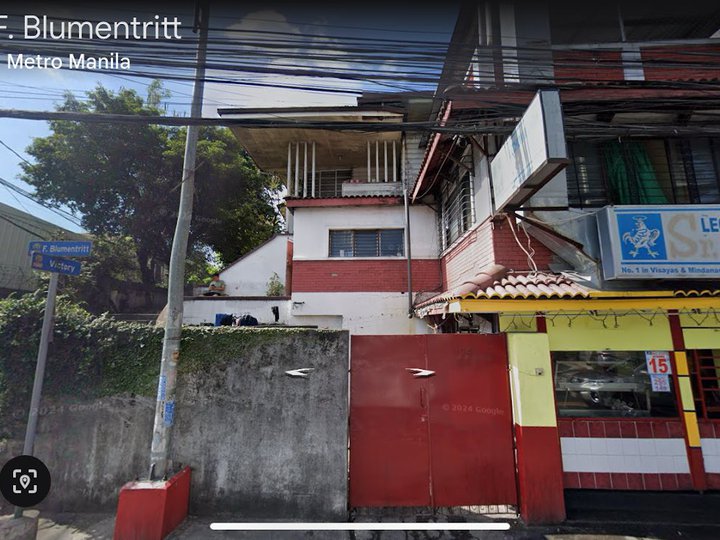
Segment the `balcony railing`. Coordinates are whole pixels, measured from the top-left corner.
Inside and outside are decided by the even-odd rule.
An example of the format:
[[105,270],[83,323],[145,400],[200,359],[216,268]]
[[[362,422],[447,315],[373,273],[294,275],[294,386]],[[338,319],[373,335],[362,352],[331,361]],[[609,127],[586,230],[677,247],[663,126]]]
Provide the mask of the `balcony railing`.
[[366,162],[358,160],[358,151],[354,152],[354,162],[347,168],[321,168],[316,158],[320,153],[316,142],[292,142],[288,144],[287,167],[287,189],[289,197],[302,198],[327,198],[347,196],[380,195],[400,195],[400,172],[399,140],[367,141]]

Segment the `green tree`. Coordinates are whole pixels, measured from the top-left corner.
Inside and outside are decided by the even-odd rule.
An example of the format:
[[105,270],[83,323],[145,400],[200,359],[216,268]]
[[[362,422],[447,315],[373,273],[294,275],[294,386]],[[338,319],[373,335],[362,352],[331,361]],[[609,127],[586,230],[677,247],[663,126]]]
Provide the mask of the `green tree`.
[[[229,129],[202,128],[198,144],[196,178],[196,194],[194,204],[194,215],[191,238],[195,243],[196,248],[207,245],[220,254],[222,264],[227,265],[269,238],[281,229],[281,222],[273,200],[281,186],[277,179],[258,170]],[[174,168],[181,166],[185,142],[185,130],[181,129],[172,135],[168,153]]]
[[120,289],[129,283],[142,283],[133,240],[129,237],[116,237],[108,239],[96,236],[93,240],[93,248],[90,256],[82,260],[82,270],[78,276],[60,276],[62,294],[67,296],[75,302],[84,306],[92,313],[113,312],[120,311],[122,307],[113,303],[112,296],[113,289]]
[[[34,164],[23,164],[23,180],[34,186],[39,197],[53,204],[62,204],[83,215],[83,226],[93,234],[107,238],[128,237],[132,240],[142,282],[148,287],[155,285],[158,265],[168,262],[175,224],[181,181],[185,130],[142,124],[50,121],[52,135],[35,139],[26,151],[36,159]],[[197,253],[208,247],[219,253],[223,261],[227,262],[241,255],[279,230],[279,218],[272,203],[273,190],[277,187],[273,179],[259,172],[228,130],[207,128],[202,131],[198,147],[195,210],[191,233],[191,246]],[[150,86],[147,101],[132,90],[122,89],[114,93],[99,85],[82,103],[69,92],[59,110],[98,113],[110,113],[158,116],[161,100],[168,95],[158,83]]]

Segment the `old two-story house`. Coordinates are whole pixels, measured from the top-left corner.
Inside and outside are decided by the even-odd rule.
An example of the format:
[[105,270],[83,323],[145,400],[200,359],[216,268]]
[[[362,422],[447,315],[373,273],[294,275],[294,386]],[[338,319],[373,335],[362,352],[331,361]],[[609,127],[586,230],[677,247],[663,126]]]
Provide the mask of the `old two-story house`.
[[[271,322],[269,304],[280,305],[280,323],[349,329],[353,334],[411,334],[432,332],[424,321],[413,316],[413,293],[441,290],[437,221],[434,208],[419,204],[406,207],[403,186],[413,182],[424,153],[419,144],[422,132],[403,132],[403,122],[417,118],[427,119],[433,96],[410,93],[400,95],[364,96],[356,107],[321,107],[220,110],[221,117],[248,123],[232,130],[261,169],[285,179],[287,236],[280,236],[222,272],[220,277],[229,284],[229,297],[186,300],[191,322],[212,322],[215,313],[249,312],[262,322]],[[275,272],[285,284],[285,297],[272,299],[262,298],[261,286]],[[273,128],[252,126],[252,122],[270,119],[285,126]],[[257,281],[259,286],[234,287],[239,280]],[[261,268],[249,264],[264,256]],[[411,234],[407,233],[408,217],[412,225]]]
[[[435,94],[367,94],[353,107],[230,109],[219,112],[223,118],[240,121],[233,131],[261,169],[285,178],[289,234],[275,263],[287,283],[280,322],[348,329],[351,335],[350,501],[353,506],[455,506],[477,504],[513,504],[528,523],[564,520],[564,490],[581,489],[670,491],[720,489],[720,142],[716,119],[720,106],[718,72],[720,13],[711,3],[698,2],[693,8],[664,2],[580,6],[566,1],[543,2],[515,1],[476,2],[462,7]],[[232,310],[232,298],[224,298],[223,311]],[[253,124],[271,118],[276,126]]]

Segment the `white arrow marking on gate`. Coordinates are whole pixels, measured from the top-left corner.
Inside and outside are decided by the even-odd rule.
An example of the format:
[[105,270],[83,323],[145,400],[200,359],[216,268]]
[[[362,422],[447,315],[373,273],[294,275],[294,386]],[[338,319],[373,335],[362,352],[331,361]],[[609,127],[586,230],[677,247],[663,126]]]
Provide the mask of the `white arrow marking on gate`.
[[308,377],[308,373],[314,370],[314,368],[298,368],[300,369],[290,370],[286,371],[285,374],[291,377],[307,378]]
[[406,370],[413,373],[415,378],[426,377],[428,377],[433,375],[436,373],[433,371],[424,369],[416,368],[406,368]]

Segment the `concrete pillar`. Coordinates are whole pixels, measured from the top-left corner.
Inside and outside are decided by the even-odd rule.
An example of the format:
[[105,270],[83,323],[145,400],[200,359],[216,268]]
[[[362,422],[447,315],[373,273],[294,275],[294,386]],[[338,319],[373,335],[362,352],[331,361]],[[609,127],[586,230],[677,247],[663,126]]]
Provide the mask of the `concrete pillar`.
[[548,335],[544,333],[508,333],[507,337],[508,345],[508,356],[511,372],[511,389],[516,443],[520,515],[526,524],[558,523],[565,520],[562,460],[557,422]]

